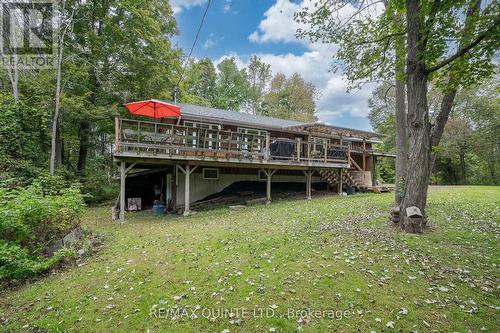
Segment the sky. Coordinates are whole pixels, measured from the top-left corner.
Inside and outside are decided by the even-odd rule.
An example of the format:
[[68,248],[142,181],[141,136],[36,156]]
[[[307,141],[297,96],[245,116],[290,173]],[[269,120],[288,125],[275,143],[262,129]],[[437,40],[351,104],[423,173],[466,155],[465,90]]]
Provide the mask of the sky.
[[[332,125],[367,130],[371,130],[367,115],[369,111],[368,102],[374,86],[365,86],[361,89],[346,93],[347,81],[341,77],[341,73],[334,73],[330,71],[336,49],[335,45],[312,43],[306,40],[296,38],[295,33],[299,25],[293,20],[293,14],[314,0],[212,0],[211,4],[192,56],[199,59],[207,57],[212,59],[216,64],[226,57],[235,57],[239,67],[244,67],[254,53],[270,65],[274,75],[279,72],[290,75],[296,72],[316,86],[319,93],[317,101],[317,115],[320,121]],[[179,33],[174,42],[186,52],[190,49],[208,0],[169,0],[178,23]]]

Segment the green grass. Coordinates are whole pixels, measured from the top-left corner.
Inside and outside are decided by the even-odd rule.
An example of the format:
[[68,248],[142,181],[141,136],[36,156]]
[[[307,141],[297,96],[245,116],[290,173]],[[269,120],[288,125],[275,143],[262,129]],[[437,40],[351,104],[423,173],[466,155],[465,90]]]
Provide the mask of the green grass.
[[[477,332],[483,328],[491,332],[500,331],[500,249],[499,245],[500,187],[448,187],[431,189],[428,210],[430,231],[421,236],[403,234],[386,222],[393,194],[375,194],[346,197],[323,197],[311,200],[282,200],[267,206],[255,206],[236,211],[224,209],[199,212],[189,217],[154,218],[147,212],[128,215],[128,224],[121,226],[110,221],[108,208],[89,208],[84,222],[85,226],[105,236],[105,247],[101,252],[67,271],[54,273],[35,282],[0,294],[0,317],[4,322],[0,329],[7,331],[43,331],[106,332],[118,331],[183,332],[273,332],[334,332],[402,331]],[[165,311],[176,308],[187,315],[198,314],[196,320],[182,316],[173,320]],[[325,312],[299,319],[295,315],[297,310]],[[231,309],[235,315],[232,319],[222,309]],[[386,327],[388,322],[394,322],[394,329]]]

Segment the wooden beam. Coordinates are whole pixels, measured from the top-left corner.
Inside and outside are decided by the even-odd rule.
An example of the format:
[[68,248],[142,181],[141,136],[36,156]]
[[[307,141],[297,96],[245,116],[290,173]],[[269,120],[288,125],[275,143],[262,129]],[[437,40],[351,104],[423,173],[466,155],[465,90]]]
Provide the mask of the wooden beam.
[[363,173],[363,185],[365,185],[366,179],[366,156],[367,158],[366,152],[367,154],[366,147],[366,139],[363,139],[363,161],[362,165]]
[[354,165],[358,171],[363,171],[363,169],[361,169],[361,168],[350,156],[349,158],[351,163],[354,164]]
[[198,165],[195,165],[191,167],[189,171],[189,174],[192,174],[198,167]]
[[176,166],[177,170],[179,170],[184,174],[186,174],[186,170],[180,165],[177,164]]
[[327,159],[327,155],[328,145],[325,141],[324,146],[324,161],[326,164]]
[[266,133],[266,138],[265,155],[265,160],[268,161],[269,161],[270,157],[270,134],[268,133]]
[[272,199],[271,196],[271,191],[272,175],[268,173],[267,172],[266,190],[266,200],[267,198],[266,204],[270,204]]
[[339,195],[342,194],[342,169],[339,169],[339,174],[338,189],[338,193]]
[[266,204],[270,204],[272,200],[271,193],[271,189],[272,177],[275,173],[278,170],[268,170],[264,169],[262,170],[267,177],[266,184]]
[[120,165],[120,209],[119,218],[121,223],[125,223],[125,196],[126,176],[126,162],[121,162]]
[[190,169],[190,165],[188,163],[185,168],[185,203],[184,216],[188,216],[190,213],[190,176],[192,172]]
[[306,198],[307,200],[311,200],[312,198],[312,176],[314,172],[313,170],[304,170],[303,172],[306,177]]
[[132,168],[133,170],[133,167],[138,163],[136,162],[133,163],[128,167],[125,169],[125,174],[129,174],[128,173]]
[[114,151],[116,152],[120,152],[120,142],[121,136],[120,119],[117,117],[115,117],[115,147]]
[[317,168],[340,168],[338,167],[349,168],[348,161],[329,161],[325,164],[323,159],[313,160],[309,161],[303,158],[298,162],[295,160],[270,160],[268,161],[257,159],[217,158],[219,157],[207,158],[202,158],[193,156],[150,154],[141,153],[141,156],[134,152],[115,154],[115,161],[127,160],[129,162],[136,161],[140,164],[170,165],[178,163],[189,163],[192,165],[198,165],[220,167],[240,167],[261,169],[265,167],[279,169],[302,170],[307,169],[312,167]]

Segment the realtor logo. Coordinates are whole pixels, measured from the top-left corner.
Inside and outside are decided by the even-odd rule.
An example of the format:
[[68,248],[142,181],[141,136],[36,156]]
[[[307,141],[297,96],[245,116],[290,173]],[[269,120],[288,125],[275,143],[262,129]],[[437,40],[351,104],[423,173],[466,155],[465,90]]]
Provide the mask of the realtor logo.
[[1,39],[1,45],[0,50],[2,59],[2,65],[10,68],[14,67],[21,68],[34,69],[53,68],[55,64],[55,57],[57,53],[57,47],[55,41],[56,16],[57,10],[55,0],[26,0],[24,1],[0,0],[0,13],[1,23],[0,27]]

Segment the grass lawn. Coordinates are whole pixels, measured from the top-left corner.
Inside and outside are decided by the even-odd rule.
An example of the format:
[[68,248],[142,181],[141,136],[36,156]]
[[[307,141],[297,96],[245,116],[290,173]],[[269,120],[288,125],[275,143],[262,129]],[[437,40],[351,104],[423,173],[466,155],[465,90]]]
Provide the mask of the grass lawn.
[[128,214],[128,224],[121,226],[109,220],[109,208],[89,208],[84,221],[85,226],[105,236],[105,246],[102,251],[65,271],[51,274],[23,287],[0,292],[0,331],[58,331],[93,332],[129,331],[170,332],[394,332],[461,332],[500,332],[500,187],[440,187],[431,189],[428,210],[430,231],[422,236],[404,235],[386,221],[394,194],[370,194],[345,197],[323,197],[311,200],[282,200],[267,206],[254,206],[240,210],[218,209],[196,213],[189,217],[153,217],[147,212]]

